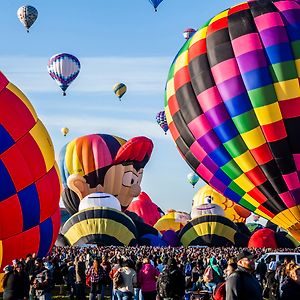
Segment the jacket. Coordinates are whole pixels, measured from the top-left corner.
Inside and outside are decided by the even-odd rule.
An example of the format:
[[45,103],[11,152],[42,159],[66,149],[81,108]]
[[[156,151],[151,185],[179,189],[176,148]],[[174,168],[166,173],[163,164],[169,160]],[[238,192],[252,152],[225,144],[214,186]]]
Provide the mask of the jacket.
[[257,279],[243,268],[239,266],[236,272],[232,273],[226,280],[226,300],[263,300],[262,293],[262,289]]
[[147,292],[156,291],[156,284],[157,278],[159,275],[160,274],[158,270],[150,264],[144,264],[139,272],[138,277],[138,283],[140,284],[142,292]]
[[300,299],[300,284],[299,286],[296,282],[289,278],[289,279],[285,280],[287,281],[282,285],[281,290],[281,295],[280,300],[289,300]]

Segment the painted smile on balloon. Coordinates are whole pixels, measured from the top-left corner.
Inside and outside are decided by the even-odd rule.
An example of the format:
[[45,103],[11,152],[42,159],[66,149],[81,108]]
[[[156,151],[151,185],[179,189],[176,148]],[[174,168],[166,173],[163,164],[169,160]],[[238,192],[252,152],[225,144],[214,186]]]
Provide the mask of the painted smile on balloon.
[[205,208],[201,208],[197,207],[196,209],[200,211],[211,209],[213,209],[217,206],[213,205],[209,205],[211,206],[206,206]]

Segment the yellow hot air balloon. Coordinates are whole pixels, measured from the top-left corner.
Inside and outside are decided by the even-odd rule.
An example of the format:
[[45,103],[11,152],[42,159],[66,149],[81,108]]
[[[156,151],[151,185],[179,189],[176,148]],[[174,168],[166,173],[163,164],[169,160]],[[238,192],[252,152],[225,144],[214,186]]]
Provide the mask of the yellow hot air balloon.
[[200,188],[194,196],[193,201],[193,205],[192,203],[193,208],[207,203],[216,204],[222,207],[224,210],[225,215],[224,216],[234,222],[245,222],[247,217],[249,217],[251,213],[246,209],[225,197],[208,185],[203,186],[205,187]]
[[65,127],[64,127],[62,129],[61,127],[61,132],[65,137],[69,132],[69,128]]
[[123,83],[117,83],[113,86],[113,90],[116,95],[119,99],[120,101],[122,97],[125,93],[126,93],[127,89],[126,85]]

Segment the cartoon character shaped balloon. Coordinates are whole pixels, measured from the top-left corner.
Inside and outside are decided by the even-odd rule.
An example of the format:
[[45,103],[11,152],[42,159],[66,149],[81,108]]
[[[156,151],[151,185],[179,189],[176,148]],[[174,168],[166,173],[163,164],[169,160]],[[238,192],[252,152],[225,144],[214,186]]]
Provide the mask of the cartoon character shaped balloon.
[[36,8],[32,6],[28,5],[26,5],[20,7],[17,12],[17,15],[20,21],[24,26],[26,28],[27,32],[29,32],[29,28],[33,25],[36,20],[38,16],[38,12]]
[[43,257],[50,251],[57,237],[60,225],[60,211],[59,207],[60,189],[60,178],[54,154],[54,148],[50,136],[42,123],[39,119],[33,107],[27,98],[18,88],[8,81],[4,75],[0,72],[0,179],[0,270],[14,259],[24,257],[29,253],[36,253],[38,257]]
[[168,230],[178,231],[179,230],[184,227],[184,226],[190,219],[190,215],[188,214],[189,213],[172,210],[170,211],[169,211],[156,222],[153,227],[162,233],[163,233]]
[[48,63],[47,70],[52,79],[56,81],[56,82],[63,92],[63,96],[66,96],[66,91],[69,86],[75,79],[78,75],[81,67],[80,62],[75,56],[70,54],[64,53],[59,53],[61,54],[56,54],[51,57]]
[[300,5],[298,1],[269,1],[251,1],[237,5],[215,16],[189,39],[178,53],[171,66],[166,87],[165,108],[169,128],[177,147],[190,166],[211,186],[228,198],[261,216],[286,229],[300,241],[300,149],[298,128],[300,128],[300,98],[298,58],[300,54],[300,48],[295,46],[299,41],[300,18],[299,20]]
[[192,209],[196,209],[199,205],[206,204],[219,205],[224,211],[224,216],[234,222],[245,222],[247,218],[251,215],[251,212],[227,198],[222,195],[208,185],[203,186],[205,187],[200,188],[193,198]]
[[60,153],[60,168],[62,175],[62,179],[65,189],[62,195],[63,202],[70,213],[73,214],[77,212],[80,201],[88,195],[97,192],[104,192],[112,195],[118,199],[123,211],[129,206],[133,198],[138,196],[141,191],[140,186],[143,174],[143,169],[152,154],[153,144],[151,140],[143,136],[133,138],[127,141],[119,137],[106,134],[92,134],[77,138],[65,145]]

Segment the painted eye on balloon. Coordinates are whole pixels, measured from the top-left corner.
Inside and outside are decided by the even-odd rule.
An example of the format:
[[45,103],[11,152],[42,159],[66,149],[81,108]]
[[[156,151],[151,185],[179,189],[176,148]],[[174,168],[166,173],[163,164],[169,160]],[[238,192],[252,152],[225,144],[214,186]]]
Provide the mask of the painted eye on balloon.
[[212,203],[213,199],[214,198],[210,196],[206,196],[204,199],[204,202],[207,203]]
[[123,176],[122,185],[127,187],[131,187],[132,185],[140,183],[139,182],[139,177],[137,175],[130,171],[126,172],[125,172]]

